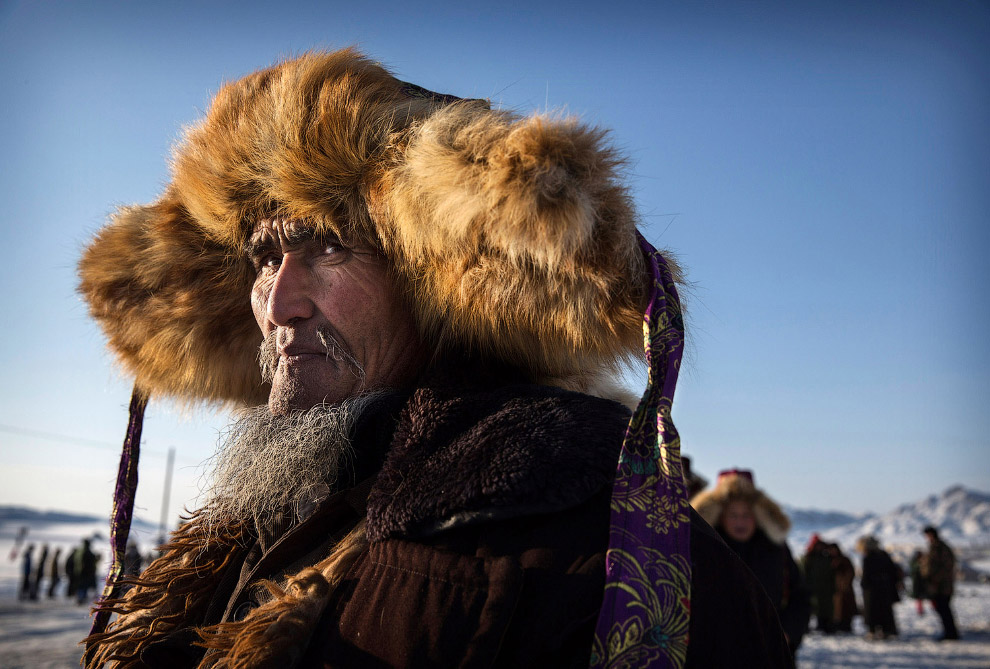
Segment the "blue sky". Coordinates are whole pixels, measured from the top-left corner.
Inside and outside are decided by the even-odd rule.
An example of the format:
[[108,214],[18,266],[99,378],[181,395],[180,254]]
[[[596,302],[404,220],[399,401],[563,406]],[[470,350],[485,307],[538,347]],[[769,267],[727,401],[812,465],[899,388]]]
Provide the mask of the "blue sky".
[[[277,3],[0,3],[0,125],[2,232],[9,251],[0,282],[0,305],[8,320],[0,347],[6,382],[0,390],[0,503],[108,513],[129,392],[75,291],[75,269],[81,246],[119,204],[151,201],[166,183],[169,148],[185,126],[200,117],[220,83],[307,49],[356,45],[407,80],[465,97],[483,97],[520,112],[560,109],[612,130],[612,139],[630,158],[629,177],[647,238],[676,251],[689,272],[690,351],[673,412],[686,452],[709,479],[724,467],[750,466],[767,492],[786,504],[878,512],[958,483],[990,491],[990,349],[987,345],[990,225],[990,5],[961,2],[697,3],[459,3]],[[175,446],[178,466],[170,516],[195,496],[202,462],[211,454],[225,415],[156,403],[149,408],[138,513],[158,519],[166,450]]]

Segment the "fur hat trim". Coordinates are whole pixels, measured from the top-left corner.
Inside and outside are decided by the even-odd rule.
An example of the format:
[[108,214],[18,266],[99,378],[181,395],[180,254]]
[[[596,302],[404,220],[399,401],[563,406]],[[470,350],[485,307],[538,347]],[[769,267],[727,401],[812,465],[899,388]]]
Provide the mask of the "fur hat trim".
[[751,479],[734,472],[728,475],[720,475],[714,487],[700,492],[691,499],[691,504],[707,523],[716,527],[726,506],[730,501],[741,500],[750,503],[754,511],[757,527],[763,531],[772,542],[782,545],[786,540],[791,524],[789,518],[779,505],[755,486]]
[[622,162],[601,131],[571,119],[493,111],[481,100],[456,101],[402,82],[354,50],[306,54],[226,85],[218,92],[204,120],[189,129],[174,151],[169,185],[156,203],[120,208],[84,251],[80,264],[80,290],[123,367],[142,391],[183,400],[256,404],[268,398],[255,358],[261,338],[248,302],[254,275],[242,249],[256,221],[269,216],[297,218],[342,238],[370,244],[384,251],[413,307],[423,338],[439,350],[466,350],[531,371],[535,379],[576,390],[589,390],[625,359],[639,355],[648,274],[636,241],[635,215],[620,176]]

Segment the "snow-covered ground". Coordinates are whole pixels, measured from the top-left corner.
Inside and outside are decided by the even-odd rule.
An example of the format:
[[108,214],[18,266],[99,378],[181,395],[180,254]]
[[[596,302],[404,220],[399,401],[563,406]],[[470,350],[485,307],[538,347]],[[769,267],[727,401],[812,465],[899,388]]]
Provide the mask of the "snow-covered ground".
[[915,600],[906,599],[895,605],[895,616],[899,633],[899,638],[880,641],[865,640],[862,618],[854,619],[854,634],[826,636],[813,632],[808,635],[798,652],[798,669],[962,669],[990,669],[990,584],[959,584],[951,603],[963,640],[954,642],[938,642],[934,639],[941,634],[940,620],[928,604],[920,617],[917,613]]

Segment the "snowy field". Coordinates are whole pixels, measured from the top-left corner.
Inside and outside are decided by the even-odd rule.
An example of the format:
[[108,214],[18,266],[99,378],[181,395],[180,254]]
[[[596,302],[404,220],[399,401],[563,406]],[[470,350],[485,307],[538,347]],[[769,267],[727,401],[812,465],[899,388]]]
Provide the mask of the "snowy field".
[[806,636],[798,652],[798,669],[946,669],[951,668],[990,669],[990,584],[957,584],[957,591],[951,602],[962,638],[961,642],[940,642],[933,640],[942,633],[939,618],[929,604],[921,617],[917,613],[914,600],[906,599],[895,605],[894,611],[899,633],[899,638],[883,641],[868,641],[863,637],[864,627],[861,617],[854,619],[854,634],[826,636],[813,632]]
[[[901,637],[895,640],[867,641],[862,636],[862,620],[857,618],[854,624],[858,634],[827,637],[813,633],[807,636],[798,654],[798,669],[891,669],[912,668],[935,669],[990,669],[990,584],[958,584],[953,604],[963,641],[938,643],[933,639],[941,632],[937,615],[928,606],[922,616],[917,616],[914,600],[904,600],[894,608]],[[0,529],[0,669],[36,668],[45,669],[78,667],[82,652],[77,643],[86,635],[90,624],[88,607],[78,605],[60,596],[52,600],[45,599],[35,602],[19,602],[16,597],[19,561],[9,561],[13,540],[9,526]],[[31,540],[65,546],[101,528],[76,526],[33,528]],[[93,549],[106,551],[106,542],[96,541]],[[100,564],[106,566],[106,557]]]

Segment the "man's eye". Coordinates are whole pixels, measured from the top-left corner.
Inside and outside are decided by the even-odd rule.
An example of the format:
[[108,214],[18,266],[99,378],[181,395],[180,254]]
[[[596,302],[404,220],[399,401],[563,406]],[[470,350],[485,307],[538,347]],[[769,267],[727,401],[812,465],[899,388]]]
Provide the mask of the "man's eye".
[[273,254],[268,254],[259,258],[256,263],[259,271],[264,270],[277,270],[280,265],[282,260],[281,256]]
[[338,241],[324,242],[320,244],[320,254],[325,262],[335,263],[342,262],[349,257],[349,249]]

